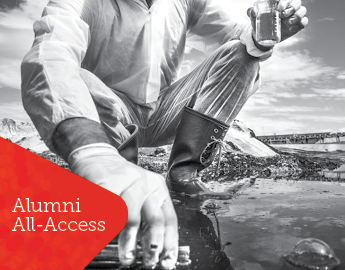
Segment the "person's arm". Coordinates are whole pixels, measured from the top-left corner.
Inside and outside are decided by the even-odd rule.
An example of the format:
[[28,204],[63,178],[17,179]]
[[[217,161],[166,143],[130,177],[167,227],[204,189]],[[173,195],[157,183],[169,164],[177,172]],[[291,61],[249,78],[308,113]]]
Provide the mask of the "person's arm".
[[[256,43],[252,36],[253,30],[249,18],[246,18],[246,10],[236,10],[235,7],[225,10],[223,1],[217,0],[193,0],[189,2],[189,13],[191,22],[189,32],[189,44],[196,49],[207,52],[207,51],[211,51],[229,41],[234,40],[240,40],[246,47],[249,54],[253,56],[257,57],[261,60],[265,60],[271,56],[272,52],[272,48],[264,48]],[[238,14],[243,12],[243,17]]]
[[[63,0],[52,0],[44,10],[42,18],[36,21],[34,25],[35,39],[32,47],[23,60],[22,65],[22,96],[24,108],[31,118],[42,138],[50,149],[60,154],[66,158],[65,150],[61,153],[53,147],[52,136],[57,126],[63,121],[73,118],[83,118],[88,119],[94,129],[99,119],[97,111],[91,96],[84,82],[79,75],[81,65],[90,41],[89,26],[92,22],[93,14],[97,10],[96,1],[86,0],[77,0],[73,1]],[[83,129],[77,129],[82,123],[77,124],[78,120],[73,120],[75,136]],[[74,139],[69,145],[74,146],[80,141]],[[69,139],[73,139],[73,135],[65,134]],[[62,129],[65,125],[63,122],[61,125]]]
[[84,118],[73,118],[62,121],[58,126],[53,134],[52,141],[53,146],[57,153],[61,156],[67,161],[69,156],[71,152],[78,148],[89,144],[100,143],[106,143],[111,144],[106,134],[103,130],[102,125],[94,121]]
[[[62,155],[68,163],[72,171],[82,177],[120,196],[126,203],[128,210],[128,220],[126,225],[119,235],[119,257],[122,264],[128,266],[135,262],[137,238],[140,234],[143,247],[143,262],[146,267],[151,267],[158,263],[165,269],[170,269],[176,264],[178,248],[178,232],[177,219],[171,199],[163,177],[126,161],[109,142],[101,126],[96,108],[89,92],[79,73],[90,40],[89,27],[92,23],[93,16],[102,1],[88,0],[51,0],[43,13],[43,17],[34,24],[35,39],[32,49],[25,57],[22,64],[22,93],[24,106],[42,137],[50,149]],[[109,208],[110,214],[113,209]]]
[[31,50],[25,57],[22,64],[22,82],[23,104],[43,139],[49,148],[67,160],[70,153],[77,148],[92,143],[111,143],[99,122],[98,114],[88,89],[79,74],[81,65],[87,50],[90,39],[90,26],[93,22],[98,7],[95,1],[85,0],[70,1],[64,0],[52,0],[44,10],[42,18],[34,23],[35,40]]

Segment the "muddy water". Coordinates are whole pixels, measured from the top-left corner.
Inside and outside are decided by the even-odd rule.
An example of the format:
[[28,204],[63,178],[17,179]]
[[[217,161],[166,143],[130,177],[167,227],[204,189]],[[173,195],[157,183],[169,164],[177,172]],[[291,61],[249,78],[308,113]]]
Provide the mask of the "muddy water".
[[199,201],[181,196],[174,196],[175,207],[179,217],[180,227],[180,245],[189,245],[191,250],[190,256],[192,261],[190,266],[182,269],[219,270],[231,269],[242,270],[284,270],[290,269],[282,256],[288,253],[299,240],[306,238],[317,238],[327,243],[334,251],[341,262],[334,270],[345,270],[345,184],[334,182],[291,181],[281,180],[275,181],[268,179],[257,179],[255,184],[241,191],[232,200],[224,201],[213,200]]

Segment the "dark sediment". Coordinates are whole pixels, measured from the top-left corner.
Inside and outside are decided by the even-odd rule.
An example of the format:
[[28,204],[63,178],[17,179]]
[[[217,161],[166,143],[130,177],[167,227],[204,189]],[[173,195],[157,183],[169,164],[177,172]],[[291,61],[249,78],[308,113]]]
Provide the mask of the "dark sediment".
[[[234,152],[223,152],[218,166],[219,156],[217,156],[211,166],[200,172],[201,179],[206,182],[213,180],[222,181],[233,181],[247,177],[253,176],[267,178],[294,180],[303,179],[318,180],[321,171],[326,170],[333,171],[345,162],[340,159],[332,159],[316,157],[308,157],[292,154],[280,152],[276,156],[270,157],[256,157],[244,154],[234,149]],[[170,153],[166,152],[164,148],[142,148],[139,152],[139,166],[154,172],[166,175],[167,171],[167,166]],[[61,158],[51,153],[41,153],[40,156],[51,161],[64,168],[68,169],[67,163]],[[232,148],[236,147],[231,145]]]
[[[317,180],[320,176],[319,172],[326,170],[332,171],[344,163],[342,160],[314,157],[307,157],[281,152],[275,156],[271,157],[256,157],[244,154],[235,151],[222,153],[220,162],[218,167],[218,155],[215,159],[211,166],[200,172],[201,179],[206,182],[213,180],[222,181],[232,181],[252,176],[267,178],[294,180],[302,179]],[[155,150],[148,154],[141,152],[139,159],[139,165],[152,171],[165,175],[167,171],[167,166],[169,154],[161,150],[159,151]]]

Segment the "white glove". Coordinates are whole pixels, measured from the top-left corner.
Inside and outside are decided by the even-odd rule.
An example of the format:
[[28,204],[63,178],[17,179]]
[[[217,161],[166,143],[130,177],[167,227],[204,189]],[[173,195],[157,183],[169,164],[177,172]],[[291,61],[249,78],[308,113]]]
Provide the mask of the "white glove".
[[160,267],[164,269],[172,269],[176,265],[178,250],[178,232],[177,217],[167,188],[164,179],[161,175],[151,172],[129,162],[122,157],[115,148],[108,144],[104,143],[97,143],[84,146],[73,151],[68,158],[68,164],[73,172],[118,195],[126,202],[128,210],[128,220],[126,225],[119,235],[119,258],[122,265],[127,266],[131,265],[135,261],[136,253],[137,238],[141,240],[143,251],[143,260],[144,266],[152,269],[156,264],[160,263]]

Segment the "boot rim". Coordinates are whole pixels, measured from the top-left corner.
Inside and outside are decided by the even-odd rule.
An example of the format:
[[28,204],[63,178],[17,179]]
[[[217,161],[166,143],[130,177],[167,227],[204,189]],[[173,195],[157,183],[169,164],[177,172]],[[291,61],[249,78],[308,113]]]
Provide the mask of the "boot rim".
[[120,144],[120,146],[116,149],[119,151],[123,150],[133,139],[135,139],[139,131],[139,127],[135,124],[128,124],[130,125],[125,125],[125,127],[131,134],[127,139],[127,140]]
[[190,107],[186,107],[188,106],[184,107],[185,112],[193,114],[197,116],[205,119],[215,124],[219,125],[223,128],[225,128],[225,129],[230,127],[230,125],[222,121],[207,115],[199,112]]

